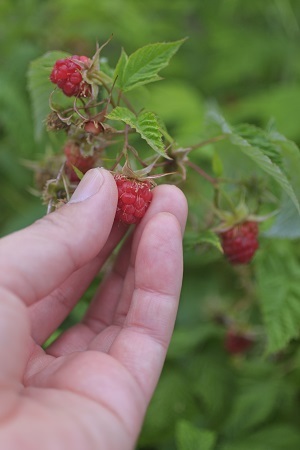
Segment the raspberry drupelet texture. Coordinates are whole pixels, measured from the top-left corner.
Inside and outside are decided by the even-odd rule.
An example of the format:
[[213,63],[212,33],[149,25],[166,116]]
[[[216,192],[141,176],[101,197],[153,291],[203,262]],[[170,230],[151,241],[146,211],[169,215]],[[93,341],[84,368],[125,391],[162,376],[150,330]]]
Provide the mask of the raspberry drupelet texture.
[[66,173],[68,177],[71,182],[78,182],[80,181],[77,175],[72,166],[74,166],[78,169],[84,174],[85,173],[94,166],[96,159],[94,156],[86,156],[81,153],[80,147],[77,143],[72,141],[68,141],[64,148],[64,153],[66,157]]
[[65,95],[69,97],[73,96],[80,97],[91,97],[91,86],[83,80],[82,73],[82,68],[79,62],[80,62],[87,67],[90,61],[89,57],[83,56],[74,55],[68,58],[57,60],[51,72],[50,77],[51,82],[55,84],[63,91]]
[[147,180],[138,180],[126,177],[125,175],[119,174],[114,175],[118,190],[118,202],[115,220],[120,221],[126,224],[134,224],[140,221],[144,215],[150,204],[153,196],[151,189],[151,183]]
[[222,246],[224,253],[228,260],[232,264],[247,264],[251,260],[259,246],[258,239],[258,226],[256,222],[250,221],[246,221],[236,225],[228,230],[221,233],[220,234]]

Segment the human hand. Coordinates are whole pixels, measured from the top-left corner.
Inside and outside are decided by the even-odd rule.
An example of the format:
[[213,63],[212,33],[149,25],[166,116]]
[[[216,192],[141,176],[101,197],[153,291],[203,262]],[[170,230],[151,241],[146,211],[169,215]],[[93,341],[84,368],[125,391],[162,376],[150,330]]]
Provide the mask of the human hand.
[[154,189],[153,200],[144,218],[124,243],[110,272],[99,288],[83,320],[65,332],[45,351],[40,346],[56,329],[76,304],[107,258],[126,232],[126,227],[113,222],[117,203],[117,191],[112,175],[102,169],[92,169],[85,176],[68,205],[45,217],[29,227],[4,238],[0,242],[0,448],[4,450],[125,450],[133,449],[143,421],[144,415],[160,375],[175,321],[182,278],[182,253],[181,242],[187,214],[186,200],[180,190],[173,186],[163,185]]

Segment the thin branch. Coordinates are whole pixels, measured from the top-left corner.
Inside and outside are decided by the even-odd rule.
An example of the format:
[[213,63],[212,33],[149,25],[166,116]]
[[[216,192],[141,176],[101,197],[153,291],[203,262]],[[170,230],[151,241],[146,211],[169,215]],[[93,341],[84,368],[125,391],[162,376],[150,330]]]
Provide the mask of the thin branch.
[[201,168],[189,160],[188,160],[184,162],[187,164],[185,165],[187,165],[197,172],[200,175],[214,186],[215,186],[219,183],[218,179],[212,177],[208,174]]
[[206,140],[194,145],[190,146],[189,149],[190,150],[192,150],[200,148],[205,146],[211,143],[217,142],[223,140],[227,138],[227,136],[226,134],[222,134],[222,135],[217,136]]

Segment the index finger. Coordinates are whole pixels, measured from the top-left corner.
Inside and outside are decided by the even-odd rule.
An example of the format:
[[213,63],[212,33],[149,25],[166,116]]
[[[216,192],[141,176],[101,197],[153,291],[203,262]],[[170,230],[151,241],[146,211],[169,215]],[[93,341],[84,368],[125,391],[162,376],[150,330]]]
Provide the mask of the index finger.
[[105,244],[111,230],[115,215],[117,200],[117,191],[114,179],[110,173],[102,169],[91,169],[83,178],[69,203],[58,210],[46,216],[27,228],[4,238],[0,242],[0,285],[6,288],[20,298],[28,305],[33,303],[49,294],[55,288],[66,280],[71,274],[94,258]]

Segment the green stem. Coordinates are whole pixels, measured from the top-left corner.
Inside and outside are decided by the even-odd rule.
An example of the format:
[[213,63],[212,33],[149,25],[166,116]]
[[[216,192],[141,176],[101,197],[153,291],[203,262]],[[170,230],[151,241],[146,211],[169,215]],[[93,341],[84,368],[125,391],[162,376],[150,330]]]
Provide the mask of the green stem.
[[124,95],[122,91],[120,89],[120,97],[123,101],[129,110],[135,114],[137,117],[137,113],[134,108],[130,102]]
[[113,171],[117,166],[124,156],[127,161],[127,154],[128,154],[127,150],[129,145],[128,140],[129,125],[125,125],[124,136],[124,142],[122,151],[116,159],[115,163],[110,170]]
[[220,191],[219,186],[216,186],[214,192],[214,197],[213,202],[215,207],[218,209],[220,205]]
[[[97,73],[93,73],[93,77],[92,78],[100,83],[106,90],[110,95],[111,93],[111,89],[109,87],[106,83],[106,81],[104,81],[103,76]],[[113,98],[111,94],[110,99],[110,102],[114,108],[117,106],[115,103]]]
[[124,156],[124,152],[122,149],[122,151],[116,159],[115,162],[111,168],[110,171],[114,171],[117,166],[123,157]]

